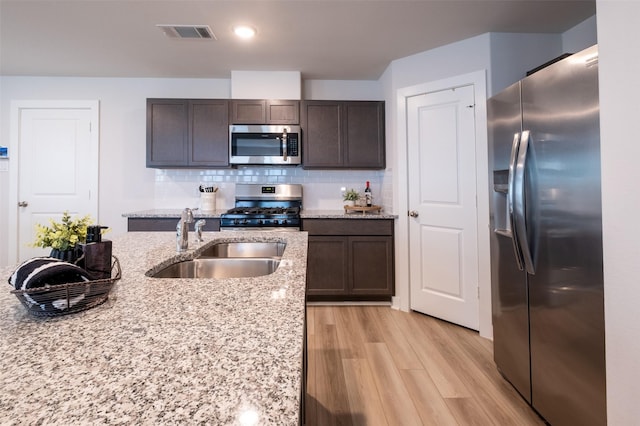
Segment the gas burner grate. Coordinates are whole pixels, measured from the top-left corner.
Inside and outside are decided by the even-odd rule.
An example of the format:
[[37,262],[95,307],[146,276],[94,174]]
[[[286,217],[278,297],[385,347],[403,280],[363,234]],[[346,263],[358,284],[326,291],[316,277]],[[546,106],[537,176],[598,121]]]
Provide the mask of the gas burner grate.
[[227,214],[259,215],[298,215],[300,210],[299,207],[236,207],[227,211]]

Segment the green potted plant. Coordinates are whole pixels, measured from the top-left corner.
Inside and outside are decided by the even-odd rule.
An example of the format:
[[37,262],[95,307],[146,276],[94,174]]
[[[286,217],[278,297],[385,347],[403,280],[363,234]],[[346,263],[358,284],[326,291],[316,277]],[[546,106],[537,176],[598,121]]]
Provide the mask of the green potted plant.
[[360,195],[355,189],[351,188],[345,192],[343,196],[343,200],[345,201],[345,205],[350,206],[354,206],[356,201],[360,199]]
[[92,222],[90,215],[74,219],[72,219],[68,211],[65,211],[60,222],[49,219],[49,226],[36,224],[36,231],[35,240],[32,247],[52,248],[50,256],[70,262],[75,262],[79,254],[78,245],[86,241],[87,228]]

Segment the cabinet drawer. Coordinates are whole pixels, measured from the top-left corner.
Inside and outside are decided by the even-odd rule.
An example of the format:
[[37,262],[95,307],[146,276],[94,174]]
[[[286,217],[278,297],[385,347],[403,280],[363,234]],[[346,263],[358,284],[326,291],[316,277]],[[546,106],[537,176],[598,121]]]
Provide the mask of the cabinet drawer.
[[[154,232],[171,231],[175,232],[177,224],[180,219],[178,216],[174,218],[128,218],[128,232]],[[217,219],[206,219],[206,223],[203,229],[205,232],[216,231],[220,231],[220,220],[216,218]],[[190,226],[190,231],[193,231],[193,223]]]
[[364,219],[360,220],[356,219],[302,219],[302,230],[307,232],[311,235],[338,235],[342,236],[355,235],[393,235],[393,220],[381,219]]

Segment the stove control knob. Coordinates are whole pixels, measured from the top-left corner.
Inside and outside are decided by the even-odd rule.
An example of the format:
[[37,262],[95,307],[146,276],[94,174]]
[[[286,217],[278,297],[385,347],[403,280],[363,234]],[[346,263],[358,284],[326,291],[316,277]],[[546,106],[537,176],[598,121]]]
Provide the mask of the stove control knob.
[[285,225],[289,222],[285,219],[283,219],[281,222],[282,225]]
[[242,222],[243,225],[247,225],[248,224],[248,220],[247,219],[243,219]]
[[258,219],[257,223],[260,225],[264,224],[262,223],[266,224],[268,222],[266,221],[261,220],[263,219]]
[[233,219],[233,223],[234,225],[238,225],[239,224],[239,220],[237,219]]

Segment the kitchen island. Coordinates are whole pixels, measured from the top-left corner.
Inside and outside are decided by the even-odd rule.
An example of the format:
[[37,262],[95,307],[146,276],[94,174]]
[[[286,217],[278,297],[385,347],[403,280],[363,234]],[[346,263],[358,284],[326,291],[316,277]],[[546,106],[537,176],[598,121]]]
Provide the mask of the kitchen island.
[[[113,249],[122,266],[122,277],[104,304],[84,312],[48,319],[33,318],[10,291],[8,283],[0,296],[1,315],[0,320],[0,414],[3,424],[247,424],[299,425],[302,401],[307,237],[306,232],[225,232],[205,233],[202,245],[181,254],[176,253],[175,233],[155,232],[135,232],[113,238]],[[214,241],[281,241],[287,244],[279,267],[273,274],[252,278],[205,279],[156,279],[144,275],[176,260],[191,258]],[[0,268],[0,276],[5,282],[15,268]]]

